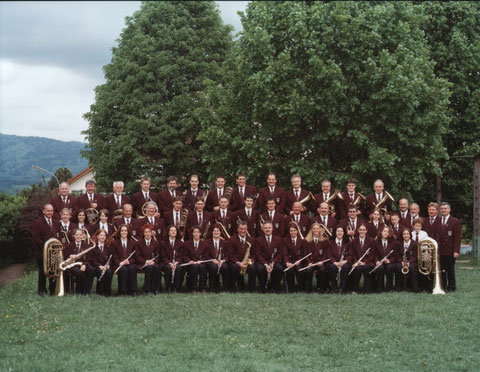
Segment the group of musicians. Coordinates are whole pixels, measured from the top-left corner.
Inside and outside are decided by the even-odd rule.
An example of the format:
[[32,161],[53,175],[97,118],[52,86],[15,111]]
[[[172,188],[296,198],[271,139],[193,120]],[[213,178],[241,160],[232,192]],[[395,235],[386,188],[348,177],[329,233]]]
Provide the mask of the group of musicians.
[[[113,183],[113,193],[106,197],[96,192],[96,182],[92,178],[86,182],[86,193],[76,198],[69,194],[69,184],[61,183],[58,195],[43,207],[43,216],[36,221],[32,233],[39,271],[38,294],[46,294],[46,276],[44,272],[44,243],[52,237],[64,244],[63,257],[78,263],[65,271],[64,279],[73,278],[76,294],[91,294],[93,282],[97,278],[96,293],[111,297],[112,276],[118,273],[118,295],[137,295],[137,273],[145,273],[144,292],[154,294],[179,291],[200,292],[237,291],[282,292],[313,291],[313,275],[317,276],[315,291],[344,293],[351,290],[366,293],[407,289],[416,292],[430,289],[428,277],[417,275],[417,243],[428,236],[438,241],[443,285],[449,291],[455,291],[455,260],[460,254],[461,222],[450,214],[451,209],[448,203],[428,204],[428,217],[420,217],[419,205],[404,198],[398,201],[398,213],[392,210],[392,199],[381,180],[374,181],[372,194],[365,198],[357,191],[354,179],[348,179],[345,192],[332,191],[330,180],[321,182],[322,191],[315,195],[302,187],[300,175],[291,176],[291,189],[285,190],[278,186],[275,173],[267,176],[267,185],[259,190],[255,186],[247,185],[245,174],[237,174],[236,187],[226,187],[224,175],[216,176],[215,187],[209,191],[200,189],[198,176],[191,175],[189,188],[180,193],[177,177],[168,177],[166,190],[156,193],[150,190],[151,180],[145,176],[141,181],[141,190],[130,197],[124,194],[124,183],[119,181]],[[50,278],[50,295],[54,290],[54,279]],[[363,275],[363,290],[359,286]]]

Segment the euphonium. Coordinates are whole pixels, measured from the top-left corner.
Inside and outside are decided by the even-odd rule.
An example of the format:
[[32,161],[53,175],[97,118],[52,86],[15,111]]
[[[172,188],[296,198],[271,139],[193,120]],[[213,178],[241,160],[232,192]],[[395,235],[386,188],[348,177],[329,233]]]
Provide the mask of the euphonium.
[[335,189],[335,191],[325,202],[329,204],[330,208],[329,210],[329,214],[333,214],[331,213],[335,212],[335,208],[333,204],[333,201],[337,199],[339,199],[343,200],[343,198],[341,195],[340,191],[337,189]]
[[63,275],[63,270],[59,267],[63,260],[63,246],[61,242],[55,238],[51,238],[45,242],[44,247],[44,271],[46,276],[50,278],[55,277],[56,279],[55,296],[64,296]]
[[246,271],[248,266],[250,253],[251,245],[247,240],[246,242],[247,248],[243,259],[242,262],[243,265],[245,265],[245,267],[241,269],[240,274],[241,276],[245,275]]
[[438,246],[437,242],[433,239],[427,237],[418,243],[418,270],[421,274],[426,275],[433,274],[433,289],[432,294],[445,294],[445,291],[442,289],[440,263],[439,257]]
[[314,196],[310,191],[309,193],[306,197],[299,201],[302,205],[310,200],[312,200],[316,201],[315,197]]
[[366,200],[366,198],[360,193],[359,192],[357,197],[353,203],[357,208],[359,208],[361,204],[365,202]]
[[384,191],[384,195],[382,199],[375,205],[375,209],[378,209],[383,215],[384,216],[389,213],[388,212],[387,209],[383,207],[389,200],[393,202],[396,200],[386,191]]

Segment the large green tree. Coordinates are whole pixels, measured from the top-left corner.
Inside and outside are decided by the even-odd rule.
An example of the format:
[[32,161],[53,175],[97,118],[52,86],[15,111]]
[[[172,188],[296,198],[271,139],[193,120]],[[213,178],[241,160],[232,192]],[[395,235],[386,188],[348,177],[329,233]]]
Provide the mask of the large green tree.
[[204,98],[204,83],[206,79],[216,82],[220,80],[219,68],[232,44],[231,27],[223,25],[217,6],[214,2],[170,2],[143,2],[139,11],[135,12],[132,17],[126,17],[126,25],[118,41],[118,46],[112,49],[112,62],[104,67],[106,83],[96,88],[95,102],[85,117],[89,122],[89,128],[85,133],[88,140],[86,154],[90,164],[95,167],[97,179],[103,187],[109,187],[111,180],[120,179],[125,180],[127,190],[132,191],[137,185],[137,180],[144,175],[151,176],[154,185],[164,184],[166,176],[175,175],[186,176],[192,172],[202,173],[197,135],[200,125],[194,113],[196,108],[202,106]]
[[47,185],[47,188],[51,190],[55,189],[55,188],[59,187],[58,182],[61,183],[66,181],[72,178],[72,173],[68,167],[58,167],[56,171],[54,173],[56,177],[57,178],[51,177]]
[[313,2],[252,2],[242,17],[243,31],[224,69],[226,84],[210,86],[207,106],[199,111],[204,125],[201,134],[206,163],[211,174],[224,170],[232,172],[245,171],[253,183],[263,184],[267,171],[275,171],[286,185],[292,173],[301,173],[307,187],[319,189],[322,178],[330,178],[340,187],[351,175],[359,179],[362,190],[369,189],[377,177],[384,179],[388,189],[398,195],[421,189],[425,184],[433,182],[440,171],[436,161],[447,156],[441,139],[447,125],[448,83],[434,74],[434,66],[422,28],[426,15],[409,3]]

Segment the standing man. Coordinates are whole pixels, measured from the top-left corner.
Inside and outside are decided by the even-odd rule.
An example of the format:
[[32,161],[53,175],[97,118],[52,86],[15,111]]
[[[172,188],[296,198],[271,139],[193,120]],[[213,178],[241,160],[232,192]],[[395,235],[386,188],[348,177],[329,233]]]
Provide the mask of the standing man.
[[456,290],[455,269],[455,260],[459,257],[460,253],[461,235],[462,229],[460,220],[450,215],[451,207],[449,203],[443,202],[440,207],[441,220],[437,232],[436,239],[438,243],[440,259],[440,264],[442,272],[442,277],[443,287],[448,291],[454,292]]
[[273,229],[273,235],[283,238],[285,231],[285,215],[280,212],[276,207],[276,203],[274,197],[269,197],[266,202],[267,208],[265,212],[261,214],[260,219],[258,235],[260,236],[263,235],[262,227],[262,223],[269,221],[272,223]]
[[203,197],[196,197],[195,207],[193,211],[188,213],[187,225],[186,229],[187,233],[187,238],[191,240],[191,229],[195,226],[199,226],[203,238],[205,230],[211,226],[206,227],[209,225],[210,213],[205,211],[205,203]]
[[259,194],[257,202],[257,207],[259,207],[263,213],[267,211],[267,199],[273,198],[276,205],[276,209],[279,213],[283,213],[285,206],[286,199],[285,198],[285,191],[283,188],[276,186],[277,182],[275,173],[269,173],[267,177],[267,186],[259,190]]
[[248,194],[253,196],[256,194],[257,190],[255,186],[249,185],[246,184],[246,177],[243,173],[239,173],[236,178],[237,186],[233,189],[232,194],[230,205],[230,209],[235,212],[240,210],[245,207],[245,199]]
[[109,195],[105,198],[106,208],[109,210],[112,221],[115,217],[114,212],[118,210],[122,211],[124,204],[130,204],[130,198],[124,194],[123,195],[124,189],[124,185],[123,181],[114,181],[113,184],[113,193]]
[[181,196],[178,196],[174,198],[173,204],[173,208],[171,208],[165,212],[163,217],[167,226],[175,226],[178,230],[180,234],[177,235],[178,239],[182,239],[185,240],[185,236],[187,225],[188,216],[190,213],[187,214],[187,218],[182,225],[181,221],[181,217],[183,208],[183,200]]
[[[318,211],[321,203],[325,202],[332,196],[331,189],[331,182],[328,180],[323,180],[321,184],[322,192],[318,193],[319,194],[314,195],[315,199],[316,210]],[[333,206],[333,211],[331,217],[340,219],[340,203],[342,200],[338,198],[331,201],[331,205]],[[330,210],[328,209],[327,213]]]
[[[371,220],[371,216],[376,207],[385,196],[384,188],[384,184],[382,180],[378,179],[373,183],[374,193],[368,196],[366,202],[366,214]],[[392,200],[389,199],[380,207],[387,210],[387,212],[385,215],[385,222],[389,221],[392,210]]]
[[219,207],[219,201],[221,197],[225,194],[225,183],[226,181],[224,176],[222,175],[217,175],[215,183],[215,188],[211,190],[210,190],[207,197],[206,208],[209,212],[218,211]]
[[59,189],[59,195],[51,198],[51,203],[54,209],[54,213],[53,217],[56,219],[60,219],[60,213],[62,209],[67,208],[70,210],[70,215],[72,216],[76,215],[77,207],[77,201],[75,197],[69,195],[69,184],[66,182],[61,182]]
[[341,209],[341,219],[347,218],[349,209],[352,204],[357,207],[357,213],[361,216],[362,215],[363,201],[355,203],[359,197],[359,193],[356,190],[356,183],[355,179],[351,178],[347,180],[347,191],[342,193],[343,203],[339,203],[344,206]]
[[[219,202],[219,208],[210,214],[210,230],[212,230],[216,223],[221,223],[225,228],[225,229],[230,236],[234,230],[235,230],[233,226],[237,226],[237,222],[235,220],[235,213],[228,209],[229,203],[228,199],[224,196],[221,196]],[[210,236],[212,231],[209,231],[209,238]]]
[[253,237],[257,236],[258,225],[259,221],[259,213],[257,210],[253,209],[254,199],[253,195],[249,194],[244,199],[244,207],[236,212],[236,216],[237,222],[242,221],[246,221],[248,228],[248,234]]
[[78,204],[78,209],[86,210],[90,208],[94,208],[98,211],[105,208],[105,200],[104,196],[96,193],[96,181],[93,179],[88,179],[85,186],[86,188],[86,193],[79,196],[77,200]]
[[[299,202],[306,198],[309,194],[309,191],[301,188],[301,179],[300,175],[296,174],[291,177],[292,189],[287,190],[285,195],[286,199],[286,203],[285,207],[286,213],[290,215],[293,214],[293,205],[295,202]],[[310,209],[302,204],[302,209],[305,210]],[[308,205],[308,201],[304,204]]]
[[172,209],[174,200],[176,196],[181,196],[180,192],[177,191],[178,186],[178,182],[177,177],[173,176],[167,177],[167,189],[163,191],[158,194],[158,206],[162,214]]
[[424,218],[423,229],[428,235],[430,237],[434,237],[436,234],[436,229],[441,219],[438,215],[438,204],[434,202],[432,202],[428,204],[428,217]]
[[147,177],[143,177],[140,184],[142,190],[132,195],[132,205],[135,213],[136,219],[143,215],[142,207],[148,202],[154,201],[158,208],[157,194],[151,191],[150,192],[151,180]]
[[[52,204],[45,204],[42,211],[43,215],[34,224],[32,234],[33,242],[35,246],[35,253],[37,265],[39,271],[38,276],[38,294],[42,296],[46,294],[46,276],[44,270],[44,243],[51,238],[55,238],[55,231],[54,226],[58,224],[58,221],[53,219],[54,210]],[[55,282],[53,278],[49,278],[49,289],[50,295],[53,295],[55,290]]]
[[189,180],[190,186],[184,193],[184,199],[183,203],[185,208],[186,208],[190,211],[194,210],[196,202],[196,198],[204,198],[206,191],[199,189],[199,178],[197,174],[191,175]]
[[409,208],[409,203],[407,199],[403,198],[399,200],[399,213],[400,219],[399,223],[409,229],[411,229],[411,218]]

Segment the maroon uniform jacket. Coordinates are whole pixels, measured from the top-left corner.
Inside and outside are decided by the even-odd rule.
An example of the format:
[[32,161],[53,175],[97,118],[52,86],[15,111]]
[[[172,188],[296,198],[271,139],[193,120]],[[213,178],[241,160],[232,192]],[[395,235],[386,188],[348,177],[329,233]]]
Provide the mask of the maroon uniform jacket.
[[372,239],[376,239],[377,235],[380,231],[382,231],[385,226],[385,224],[379,222],[376,228],[375,225],[373,222],[368,222],[367,225],[367,233]]
[[215,247],[213,239],[208,239],[204,241],[204,248],[203,255],[200,259],[205,260],[212,259],[221,260],[226,258],[226,247],[227,243],[224,239],[219,239],[219,245],[218,249],[215,249]]
[[285,191],[282,187],[275,186],[273,195],[271,192],[269,186],[267,186],[259,190],[259,193],[256,206],[261,209],[262,213],[267,211],[266,203],[267,199],[273,197],[275,200],[276,206],[275,208],[277,212],[282,213],[284,212],[286,200]]
[[[113,263],[112,267],[115,269],[118,268],[119,264],[124,260],[135,250],[137,250],[136,242],[132,240],[128,240],[126,248],[124,250],[122,243],[120,239],[116,239],[111,242],[110,247],[112,251],[112,257]],[[130,264],[136,264],[136,251],[129,260]]]
[[[167,189],[159,193],[157,197],[158,199],[158,207],[162,214],[173,209],[173,203],[174,199],[170,193],[171,192]],[[181,196],[181,193],[177,190],[175,190],[174,193],[175,196]]]
[[347,255],[347,243],[344,242],[346,241],[342,241],[341,245],[339,248],[336,242],[336,239],[329,241],[330,248],[329,249],[329,256],[330,260],[329,263],[338,262],[342,261],[342,254],[343,256],[343,260],[345,260]]
[[234,187],[233,186],[232,197],[230,203],[229,209],[233,211],[237,211],[245,207],[244,200],[247,195],[250,195],[255,196],[255,195],[257,191],[256,187],[251,185],[245,185],[244,188],[244,192],[243,196],[240,195],[239,188],[238,186]]
[[[273,222],[270,216],[268,211],[263,213],[262,213],[260,221],[261,221],[262,217],[265,222],[269,221],[273,223],[273,234],[280,237],[281,238],[283,238],[285,231],[285,215],[277,211],[276,210],[273,216]],[[259,222],[258,236],[264,235],[262,230]]]
[[[205,208],[207,211],[212,212],[216,206],[220,206],[219,205],[218,189],[216,187],[209,191]],[[224,187],[222,191],[222,197],[225,193],[226,187]]]
[[437,234],[437,230],[438,228],[441,224],[441,219],[439,215],[438,215],[433,219],[433,223],[430,222],[430,217],[423,218],[424,221],[422,226],[422,230],[423,230],[427,233],[429,237],[435,237]]
[[254,237],[258,236],[257,231],[259,227],[259,212],[252,208],[249,219],[244,208],[241,209],[235,212],[237,223],[239,220],[247,222],[248,233],[253,237]]
[[[243,261],[248,246],[246,243],[242,244],[238,235],[236,234],[230,238],[227,243],[226,248],[227,256],[226,258],[229,263],[234,263]],[[253,261],[255,261],[256,254],[255,245],[255,238],[246,236],[246,241],[251,244],[251,246],[249,254],[249,258]]]
[[436,231],[436,239],[438,243],[439,253],[441,255],[447,256],[451,256],[455,253],[460,253],[461,237],[461,223],[458,219],[453,217],[450,215],[445,225],[442,225],[442,218],[440,217],[439,225]]
[[196,249],[195,248],[193,239],[186,241],[183,245],[181,255],[180,254],[182,262],[186,263],[190,261],[190,260],[197,261],[201,260],[201,259],[204,255],[205,248],[206,249],[207,249],[205,241],[200,240]]
[[[349,218],[348,217],[341,220],[338,225],[342,227],[343,228],[345,233],[346,239],[349,239],[347,235],[347,226],[353,227],[352,226]],[[364,221],[360,218],[358,216],[355,225],[355,237],[359,236],[358,235],[358,228],[361,224],[365,224],[366,225]]]
[[[145,239],[141,239],[137,242],[136,247],[137,249],[135,254],[136,260],[135,258],[137,268],[140,269],[144,265],[147,260],[151,260],[154,257],[160,254],[160,243],[152,238],[148,247]],[[157,263],[160,261],[160,256],[156,258],[155,257],[154,262]]]
[[[169,210],[164,212],[163,217],[165,221],[166,226],[171,226],[171,225],[175,226],[174,219],[174,211],[171,207]],[[179,216],[178,223],[180,224],[181,217],[182,211],[178,211],[178,218]],[[187,218],[187,222],[188,220],[188,215],[190,215],[190,213],[188,213]],[[175,213],[177,213],[176,210]]]
[[169,240],[165,240],[160,243],[160,256],[162,264],[169,264],[173,262],[181,262],[181,253],[183,242],[177,239],[174,244],[174,247],[171,247]]
[[153,220],[153,224],[150,221],[149,217],[143,217],[145,218],[141,218],[137,219],[137,220],[141,226],[140,231],[141,232],[144,225],[149,224],[153,226],[153,231],[155,231],[155,235],[154,235],[158,241],[162,240],[163,238],[164,231],[166,230],[166,225],[164,219],[159,217],[154,217]]
[[195,208],[195,201],[196,197],[201,197],[203,198],[205,193],[207,192],[206,190],[198,189],[196,191],[195,197],[193,194],[191,188],[189,188],[184,192],[184,196],[183,207],[188,209],[189,211],[193,211]]
[[[374,193],[367,197],[365,211],[365,212],[368,218],[372,212],[375,210],[375,206],[379,203],[377,200],[377,195],[378,194]],[[383,204],[382,208],[385,208],[389,214],[392,212],[392,202],[390,199],[385,203]],[[382,198],[385,196],[385,192],[382,192],[381,196]]]
[[212,212],[210,216],[210,234],[212,230],[213,232],[213,227],[217,220],[222,223],[229,234],[232,235],[233,231],[236,231],[237,223],[236,218],[234,212],[227,210],[226,217],[224,218],[221,217],[220,210],[219,210]]
[[375,240],[374,244],[376,252],[377,260],[381,260],[392,251],[393,251],[387,259],[392,263],[401,262],[401,258],[400,246],[396,240],[392,240],[388,241],[386,249],[384,249],[382,240]]
[[311,253],[313,254],[305,260],[308,263],[316,263],[320,261],[323,261],[330,258],[329,250],[330,250],[329,240],[317,241],[316,245],[313,239],[311,242],[306,242],[306,254]]
[[148,194],[148,201],[145,197],[143,191],[141,191],[132,195],[131,199],[131,203],[136,217],[144,215],[143,214],[143,210],[142,212],[143,205],[149,201],[153,201],[154,202],[158,205],[157,194],[153,192],[149,191]]
[[[300,194],[298,198],[296,197],[293,189],[290,189],[285,192],[285,211],[287,215],[289,214],[292,209],[293,204],[294,202],[303,200],[304,198],[308,196],[309,192],[309,191],[302,188],[300,190]],[[310,211],[309,202],[303,204],[306,209]]]
[[409,211],[406,212],[406,216],[404,219],[402,216],[402,212],[399,212],[400,217],[399,224],[404,226],[411,230],[412,226],[411,225],[411,216]]
[[[300,214],[300,220],[297,224],[300,226],[302,236],[305,238],[309,231],[311,224],[311,218],[304,214]],[[285,229],[284,236],[289,236],[289,226],[290,222],[295,220],[295,219],[294,215],[286,215],[284,222]]]
[[116,200],[114,194],[109,194],[109,195],[105,197],[105,201],[106,209],[108,209],[110,213],[110,218],[113,219],[113,214],[116,210],[121,209],[123,209],[124,204],[131,204],[130,198],[127,195],[123,194],[121,196],[120,206],[117,205]]
[[[85,242],[82,241],[80,245],[80,250],[77,249],[76,243],[77,242],[73,241],[72,242],[66,245],[63,254],[64,259],[68,259],[71,255],[74,255],[79,253],[85,250],[90,247],[92,246],[90,245],[89,245]],[[81,257],[77,260],[77,262],[81,262],[88,263],[88,252],[87,255],[85,255]]]
[[[320,215],[313,218],[312,224],[315,222],[321,223],[322,224],[327,227],[327,228],[332,235],[332,239],[334,239],[335,235],[335,230],[338,222],[337,222],[336,218],[332,217],[333,216],[328,215],[325,217],[324,217]],[[322,219],[322,218],[326,218],[326,226],[324,223]]]
[[52,226],[50,227],[46,220],[43,214],[39,219],[35,221],[32,232],[32,239],[35,246],[35,254],[37,259],[42,259],[43,257],[44,246],[45,242],[51,238],[56,238],[56,234],[54,226],[58,224],[57,220],[52,218]]
[[[348,209],[351,204],[356,200],[358,196],[358,192],[356,192],[355,191],[353,201],[350,197],[348,192],[343,192],[342,194],[343,200],[339,202],[340,211],[341,219],[348,217]],[[359,210],[363,212],[364,208],[363,203],[360,203]]]
[[409,228],[400,224],[399,223],[398,227],[393,226],[393,225],[391,226],[394,233],[396,239],[398,240],[402,240],[402,232],[406,229],[410,230]]
[[282,239],[277,236],[272,234],[270,244],[268,244],[266,236],[264,235],[256,238],[255,247],[256,245],[256,259],[255,261],[261,264],[282,263],[283,254],[282,249]]
[[[97,232],[100,228],[100,222],[98,222],[93,225],[89,225],[88,227],[88,231],[91,236]],[[107,236],[110,236],[114,234],[116,230],[115,229],[114,225],[110,223],[105,224],[107,225],[105,230],[107,231]]]
[[130,219],[130,224],[125,223],[125,218],[120,218],[116,220],[115,221],[115,226],[117,229],[123,224],[127,225],[129,233],[134,237],[138,239],[138,236],[141,236],[141,226],[140,222],[136,219],[132,217]]
[[[88,253],[87,254],[87,259],[86,257],[87,262],[90,266],[97,267],[106,265],[108,259],[112,253],[111,247],[109,246],[104,245],[103,251],[102,251],[97,244],[97,247]],[[110,267],[114,266],[113,265],[113,256],[111,260],[110,258]]]
[[78,208],[77,203],[77,199],[74,197],[70,195],[67,196],[67,200],[65,204],[64,204],[62,199],[60,195],[51,198],[51,203],[54,209],[54,218],[59,219],[60,219],[60,213],[62,209],[67,208],[70,210],[72,218],[75,216]]
[[296,240],[296,244],[294,245],[292,240],[290,236],[282,238],[282,248],[283,262],[286,263],[288,262],[293,263],[298,260],[302,258],[310,252],[307,252],[308,248],[306,246],[306,241],[303,240],[298,236]]
[[400,261],[398,262],[403,262],[403,256],[406,250],[407,257],[408,263],[417,266],[418,262],[418,251],[416,242],[412,240],[409,241],[409,246],[407,247],[405,246],[405,242],[402,240],[397,242],[398,244],[398,248],[400,256]]
[[[91,208],[91,203],[90,201],[87,193],[80,195],[77,199],[77,203],[78,209],[82,209],[85,210],[89,208]],[[107,206],[106,205],[104,196],[96,193],[94,193],[93,196],[93,202],[98,204],[97,205],[96,210],[99,211]]]
[[200,226],[202,234],[202,236],[209,223],[211,215],[209,212],[203,211],[202,210],[201,217],[201,222],[199,219],[199,215],[196,211],[192,211],[188,216],[187,223],[186,232],[187,230],[187,238],[190,239],[192,238],[191,233],[191,229],[195,226]]
[[[63,227],[62,223],[59,221],[54,225],[55,234],[56,238],[61,241],[65,246],[69,242],[74,242],[73,233],[77,226],[75,223],[70,222],[66,231]],[[68,241],[67,240],[64,233],[61,231],[65,231],[65,232],[68,237]]]
[[366,252],[369,247],[370,249],[369,253],[361,261],[372,266],[376,265],[377,258],[374,240],[367,235],[364,240],[364,244],[362,248],[361,246],[359,237],[357,237],[352,241],[348,243],[347,252],[347,260],[351,265],[358,261],[365,252]]

